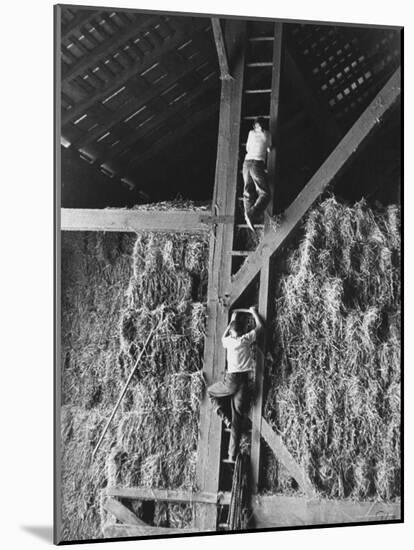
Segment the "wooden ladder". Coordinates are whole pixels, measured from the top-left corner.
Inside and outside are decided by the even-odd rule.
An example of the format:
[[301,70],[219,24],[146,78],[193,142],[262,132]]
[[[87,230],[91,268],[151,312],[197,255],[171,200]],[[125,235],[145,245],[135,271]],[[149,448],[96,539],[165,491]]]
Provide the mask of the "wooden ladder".
[[[223,82],[222,99],[227,87],[233,89],[226,94],[234,103],[228,106],[232,117],[237,116],[238,121],[232,123],[231,151],[223,144],[229,155],[234,155],[233,159],[220,158],[220,141],[225,133],[222,112],[217,165],[217,176],[228,180],[224,192],[234,192],[223,212],[224,204],[218,204],[221,208],[217,214],[232,215],[233,224],[224,228],[225,245],[221,249],[222,258],[214,257],[217,250],[217,234],[214,240],[214,250],[210,260],[210,278],[214,286],[209,288],[208,305],[209,320],[212,321],[211,306],[218,301],[220,310],[215,314],[221,318],[214,331],[214,339],[210,333],[207,338],[205,364],[209,383],[218,379],[223,375],[225,367],[225,356],[221,346],[219,324],[223,331],[228,322],[229,311],[226,305],[226,288],[248,255],[253,251],[260,240],[271,230],[270,221],[273,210],[274,184],[276,169],[276,149],[269,155],[267,167],[272,199],[261,223],[254,224],[257,235],[253,234],[244,219],[242,166],[245,154],[246,138],[254,120],[258,115],[268,120],[273,143],[277,141],[277,125],[279,98],[282,38],[282,23],[250,23],[240,34],[243,40],[239,53],[239,64],[233,68],[232,75],[235,80],[231,83]],[[231,430],[222,428],[220,421],[211,417],[211,407],[206,400],[203,405],[199,454],[199,479],[208,484],[200,486],[227,493],[231,487],[233,466],[225,461]],[[251,448],[253,491],[257,492],[259,474],[264,355],[258,351],[255,386],[256,398],[252,413]],[[244,304],[246,308],[256,302],[262,318],[266,321],[268,305],[269,279],[269,262],[261,268],[259,289],[251,303]],[[196,517],[197,527],[226,529],[228,506],[222,505],[217,516],[217,510],[210,509],[208,517]],[[230,163],[237,169],[234,174],[225,173],[221,176],[221,162]],[[210,432],[207,438],[203,438],[207,415],[210,415]],[[263,339],[258,347],[263,350],[267,342]],[[211,365],[211,360],[218,362]]]

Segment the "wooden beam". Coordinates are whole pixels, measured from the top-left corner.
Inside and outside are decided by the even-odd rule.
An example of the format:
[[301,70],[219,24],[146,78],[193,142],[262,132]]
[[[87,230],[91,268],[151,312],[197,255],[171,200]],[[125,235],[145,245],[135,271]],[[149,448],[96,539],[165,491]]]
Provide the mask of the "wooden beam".
[[[282,23],[275,23],[272,59],[273,63],[269,113],[270,117],[269,129],[271,133],[273,146],[267,162],[268,177],[271,193],[271,200],[265,214],[264,235],[268,235],[272,230],[270,219],[273,213],[273,209],[277,168],[277,155],[280,87],[282,58],[282,35],[283,27]],[[257,347],[255,377],[255,394],[256,398],[252,410],[251,462],[252,482],[252,494],[258,493],[260,480],[261,430],[263,399],[263,383],[267,340],[266,336],[268,331],[264,329]],[[258,302],[258,311],[265,324],[269,316],[270,265],[270,258],[264,262],[260,271],[260,280]]]
[[[386,521],[398,523],[401,519],[401,505],[398,501],[394,503],[384,502],[361,502],[350,500],[333,500],[314,498],[308,498],[300,496],[264,495],[254,495],[252,499],[252,512],[254,519],[254,526],[260,529],[286,527],[356,523],[382,522]],[[125,525],[104,525],[104,534],[107,538],[182,534],[201,531],[196,528],[175,529],[149,526],[119,502],[109,498],[103,506]],[[230,494],[226,494],[226,498],[220,503],[229,504]],[[120,497],[129,498],[128,491],[125,496]],[[126,518],[130,518],[130,522],[125,522]],[[127,491],[126,488],[119,491]],[[128,514],[132,514],[133,518]]]
[[282,438],[272,429],[266,420],[262,417],[261,426],[261,435],[273,452],[276,458],[281,462],[298,484],[306,496],[311,497],[315,497],[315,490],[305,472],[297,463],[283,442]]
[[253,496],[252,507],[256,528],[270,528],[336,524],[351,523],[362,523],[384,521],[391,521],[396,522],[401,520],[401,503],[363,502],[348,500],[339,500],[317,499],[309,500],[302,497],[281,496],[277,495],[261,496]]
[[63,72],[62,77],[63,82],[73,79],[80,75],[86,70],[93,67],[102,60],[113,54],[121,46],[127,43],[131,39],[138,36],[139,34],[159,21],[159,16],[155,16],[149,17],[144,15],[140,17],[140,24],[135,21],[110,38],[103,41],[100,45],[96,47],[87,55],[81,57],[77,63],[75,63]]
[[[80,205],[83,207],[97,209],[104,208],[116,197],[119,205],[123,203],[126,204],[131,197],[131,188],[127,189],[127,183],[122,181],[116,174],[112,178],[97,166],[93,166],[90,162],[83,159],[80,153],[70,148],[60,146],[59,149],[61,157],[59,181],[61,182],[61,201],[59,208],[63,205],[70,207],[74,207]],[[135,195],[137,203],[141,198],[150,198],[140,194],[145,191],[135,186]]]
[[[81,148],[98,138],[113,127],[144,106],[155,96],[160,96],[162,92],[168,88],[174,83],[193,71],[200,65],[200,60],[198,55],[190,59],[186,59],[180,55],[178,51],[173,50],[165,53],[158,58],[159,65],[164,68],[166,75],[158,83],[150,85],[143,78],[139,78],[136,85],[131,82],[130,88],[136,96],[136,99],[128,102],[114,111],[108,111],[107,115],[104,121],[104,130],[101,126],[86,133],[83,133],[82,137],[72,144],[77,148]],[[208,40],[206,33],[204,33],[200,36],[194,37],[193,42],[198,49],[202,50],[204,45],[207,46]],[[204,60],[208,62],[213,62],[212,55],[209,54]]]
[[103,527],[103,533],[105,538],[143,537],[155,537],[168,535],[171,536],[175,536],[183,534],[196,533],[201,531],[195,527],[187,528],[172,528],[149,526],[144,526],[120,524],[110,524]]
[[[213,206],[213,214],[218,215],[233,216],[235,211],[238,167],[238,157],[244,65],[245,21],[229,19],[226,23],[225,40],[227,50],[232,66],[234,79],[222,81],[220,108],[219,133]],[[230,252],[232,248],[234,227],[230,224],[220,224],[211,233],[210,242],[209,275],[207,305],[208,314],[204,356],[204,369],[207,385],[223,377],[225,369],[225,354],[221,344],[221,337],[228,322],[228,310],[222,298],[229,292],[231,280],[231,259]],[[197,486],[203,491],[216,493],[218,489],[220,465],[221,429],[220,419],[214,412],[207,395],[201,403],[197,465]],[[195,525],[203,530],[216,529],[217,517],[217,505],[195,505]]]
[[142,527],[146,527],[148,525],[140,519],[130,510],[120,502],[112,498],[108,497],[109,498],[105,498],[102,505],[105,510],[109,512],[119,521],[125,524],[138,525]]
[[157,489],[146,487],[121,487],[113,486],[105,488],[104,494],[110,497],[138,500],[163,501],[169,502],[184,503],[228,504],[230,500],[230,495],[226,493],[222,493],[194,492],[186,490]]
[[[177,131],[182,132],[183,127],[193,127],[197,117],[190,116],[187,123],[180,124],[174,130],[175,122],[178,116],[182,115],[183,112],[189,112],[194,113],[199,106],[206,106],[206,110],[213,113],[218,110],[218,105],[214,102],[215,98],[212,93],[217,87],[217,82],[213,77],[205,82],[200,81],[196,86],[186,92],[186,98],[170,106],[166,105],[164,109],[160,109],[156,115],[154,120],[155,124],[152,123],[140,131],[134,132],[130,132],[126,138],[122,140],[118,147],[114,147],[113,153],[109,148],[108,155],[102,154],[106,164],[116,171],[121,173],[121,175],[126,174],[153,156],[157,151],[162,150],[165,146],[165,140],[169,141],[172,136],[176,139]],[[127,165],[120,159],[113,158],[127,145],[133,150],[138,152]],[[151,145],[139,155],[140,147],[143,143]]]
[[81,101],[68,111],[62,114],[62,124],[63,126],[69,122],[75,120],[85,113],[91,106],[109,96],[120,88],[131,78],[135,77],[138,72],[141,73],[152,65],[157,62],[161,55],[177,48],[183,43],[188,40],[194,35],[206,29],[206,24],[204,19],[193,21],[192,18],[188,18],[177,33],[151,53],[145,56],[145,63],[138,59],[131,67],[126,70],[121,72],[118,76],[113,78],[105,88],[96,93],[92,97],[88,97]]
[[[188,133],[206,120],[215,116],[219,108],[219,104],[213,103],[206,106],[200,105],[200,109],[198,111],[193,111],[189,117],[181,124],[170,132],[157,137],[157,141],[150,148],[137,158],[134,158],[129,168],[137,167],[138,161],[141,164],[151,159],[159,152],[168,147],[171,143],[175,143]],[[128,172],[125,177],[131,177]],[[195,110],[197,104],[193,106]]]
[[282,245],[302,220],[304,216],[318,198],[337,178],[356,156],[365,141],[380,124],[390,109],[396,104],[401,92],[401,70],[398,69],[318,170],[293,202],[284,213],[284,218],[282,223],[275,233],[270,233],[264,237],[255,251],[250,254],[241,268],[234,277],[231,289],[230,304],[234,303],[257,275],[263,265]]
[[62,26],[61,39],[67,38],[68,34],[72,32],[82,24],[86,22],[92,15],[98,13],[91,10],[83,9],[79,5],[79,10],[77,14],[69,22]]
[[230,74],[228,61],[224,38],[221,26],[220,19],[216,17],[211,18],[213,32],[218,56],[221,78],[223,80],[228,80],[232,78]]
[[145,231],[202,233],[208,231],[214,219],[209,212],[185,210],[170,210],[166,211],[122,209],[79,209],[61,208],[61,230],[74,231],[101,231],[124,232],[136,232]]

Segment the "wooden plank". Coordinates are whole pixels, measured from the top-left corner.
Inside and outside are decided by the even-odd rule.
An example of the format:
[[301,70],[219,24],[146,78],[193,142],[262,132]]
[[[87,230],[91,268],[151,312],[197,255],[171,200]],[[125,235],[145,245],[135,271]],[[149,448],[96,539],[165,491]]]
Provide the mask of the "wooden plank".
[[110,38],[104,41],[98,46],[91,51],[89,55],[80,57],[79,61],[64,71],[62,77],[63,81],[72,80],[89,68],[93,68],[99,61],[112,55],[121,46],[125,44],[131,39],[138,36],[141,31],[146,30],[151,30],[153,25],[157,24],[160,16],[155,16],[149,17],[145,15],[140,17],[139,22],[135,21],[121,30]]
[[383,521],[401,521],[401,503],[361,502],[357,502],[349,500],[306,499],[302,497],[294,497],[274,495],[260,496],[255,495],[252,500],[253,514],[256,528],[270,528],[336,524],[345,523],[361,523]]
[[[229,63],[234,80],[222,80],[220,107],[219,134],[213,204],[213,215],[233,216],[235,211],[240,124],[244,62],[245,22],[229,19],[226,23],[225,40]],[[204,355],[204,369],[207,385],[223,377],[225,366],[225,354],[221,344],[221,337],[228,322],[228,309],[226,303],[226,295],[229,291],[231,280],[231,257],[229,253],[232,248],[234,226],[230,224],[218,224],[212,231],[210,240],[209,275],[207,303],[208,316]],[[213,411],[209,400],[206,395],[201,403],[197,465],[197,484],[201,491],[216,493],[218,489],[220,465],[221,423],[219,417]],[[196,505],[194,524],[203,530],[216,529],[217,517],[217,505]]]
[[81,101],[67,112],[62,115],[62,126],[71,121],[75,120],[85,113],[91,106],[109,96],[123,86],[127,81],[151,66],[159,60],[160,56],[179,47],[183,43],[188,40],[193,36],[205,30],[206,26],[205,20],[193,22],[188,18],[178,32],[161,46],[152,52],[146,55],[144,64],[139,60],[126,70],[121,73],[116,77],[114,77],[106,87],[93,95]]
[[[138,80],[139,84],[130,86],[133,90],[136,97],[135,101],[128,102],[114,111],[108,111],[107,115],[104,121],[105,130],[107,131],[144,106],[155,96],[158,96],[175,82],[184,77],[200,65],[199,55],[186,61],[177,51],[173,50],[165,53],[158,58],[159,65],[165,69],[166,76],[157,83],[150,85],[143,79]],[[80,148],[102,136],[105,132],[101,127],[98,129],[94,129],[86,133],[74,144],[76,148]],[[208,45],[208,36],[204,33],[200,36],[195,37],[193,41],[200,50]],[[210,54],[204,59],[208,62],[213,62],[212,57]]]
[[210,220],[208,213],[204,212],[185,210],[170,210],[166,211],[114,209],[79,209],[61,208],[61,230],[74,231],[98,231],[129,232],[152,231],[202,233],[208,231]]
[[219,63],[220,71],[222,80],[227,80],[232,78],[229,71],[229,67],[223,34],[220,22],[220,19],[216,17],[211,18],[213,32],[215,41],[216,47]]
[[125,524],[137,525],[143,527],[147,527],[147,524],[140,519],[130,510],[120,502],[112,498],[104,498],[103,505],[104,509],[111,513],[117,520]]
[[153,537],[169,535],[171,536],[175,536],[183,534],[196,533],[201,531],[195,527],[187,528],[172,528],[148,526],[144,526],[120,524],[110,524],[103,527],[103,533],[105,538],[141,537]]
[[262,417],[261,426],[261,434],[264,439],[276,457],[285,467],[298,484],[307,497],[312,497],[315,495],[315,491],[308,477],[305,472],[297,463],[287,448],[284,444],[282,439],[279,435],[275,433],[266,420]]
[[385,116],[396,103],[400,95],[401,89],[401,70],[398,69],[318,170],[293,202],[285,212],[283,222],[276,232],[265,236],[255,251],[251,253],[233,279],[231,290],[230,302],[234,303],[259,272],[264,262],[268,260],[282,245],[298,225],[317,199],[337,178],[356,156],[360,151],[361,146],[372,133],[380,124]]
[[[273,55],[272,56],[273,64],[269,114],[270,118],[269,127],[272,137],[273,146],[267,162],[269,184],[271,192],[271,199],[265,214],[265,220],[264,235],[268,235],[272,230],[270,219],[273,213],[274,196],[275,192],[274,188],[276,181],[276,162],[278,135],[279,105],[281,73],[282,57],[282,35],[283,27],[282,23],[275,23],[274,30]],[[268,330],[264,330],[257,347],[255,381],[255,400],[252,410],[251,462],[252,482],[252,494],[258,493],[260,480],[261,429],[263,400],[263,383]],[[258,311],[265,324],[269,316],[270,257],[264,262],[260,272],[260,279],[258,303]]]
[[[206,120],[216,115],[219,108],[219,106],[215,103],[205,106],[196,103],[193,107],[193,110],[190,117],[187,118],[184,123],[181,124],[173,130],[161,136],[157,135],[157,139],[149,149],[139,156],[139,161],[141,164],[151,159],[160,151],[168,149],[169,145],[176,142]],[[130,171],[138,162],[138,158],[134,158],[132,163],[128,166]],[[129,172],[125,172],[125,178],[130,176]],[[194,111],[198,106],[202,107],[198,111]]]
[[72,19],[62,27],[61,40],[65,39],[68,35],[68,34],[72,32],[77,28],[88,20],[95,12],[87,9],[83,9],[79,5],[79,11],[73,19]]
[[194,492],[186,490],[158,489],[146,487],[121,487],[113,486],[105,489],[106,496],[129,499],[144,500],[158,500],[171,502],[192,503],[199,503],[216,504],[220,501],[223,504],[223,499],[230,498],[223,493]]
[[[117,146],[113,153],[110,148],[108,155],[104,153],[102,155],[108,165],[115,170],[123,173],[127,173],[142,164],[143,160],[153,156],[154,151],[162,149],[165,145],[164,138],[169,140],[171,136],[175,137],[176,133],[171,131],[175,124],[178,115],[182,115],[183,112],[193,112],[199,105],[207,105],[209,111],[214,113],[217,109],[217,105],[211,105],[212,96],[211,92],[217,88],[217,81],[211,78],[205,82],[200,81],[194,86],[186,92],[186,97],[180,101],[170,105],[165,104],[165,108],[161,108],[155,113],[155,117],[151,124],[135,132],[129,132],[128,136]],[[113,159],[120,150],[128,146],[133,150],[138,152],[141,144],[146,142],[154,144],[148,149],[143,151],[142,154],[136,154],[130,162],[125,166],[122,160]],[[190,116],[189,121],[193,127],[194,122]],[[159,98],[155,98],[149,103],[151,105]],[[181,131],[181,125],[176,129]]]

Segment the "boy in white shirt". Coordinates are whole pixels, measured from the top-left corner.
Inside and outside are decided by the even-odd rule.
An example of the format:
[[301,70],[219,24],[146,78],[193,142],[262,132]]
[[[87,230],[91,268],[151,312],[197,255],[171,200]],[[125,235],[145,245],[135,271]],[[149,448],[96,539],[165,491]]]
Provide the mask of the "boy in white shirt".
[[265,209],[270,199],[270,192],[265,171],[267,154],[270,152],[272,145],[270,132],[265,129],[265,120],[261,117],[257,117],[253,122],[253,130],[249,131],[246,147],[246,154],[243,165],[243,170],[244,190],[243,194],[245,218],[249,226]]
[[230,397],[232,417],[230,426],[231,430],[227,462],[234,462],[237,454],[240,440],[244,409],[248,401],[248,389],[249,375],[254,369],[255,363],[251,347],[252,343],[256,341],[257,333],[262,329],[263,324],[255,308],[251,306],[250,311],[255,321],[255,329],[243,335],[236,312],[233,312],[230,322],[222,337],[222,345],[227,351],[227,370],[223,382],[217,382],[209,387],[207,391],[213,402],[217,405],[216,412],[223,417],[220,405],[220,399]]

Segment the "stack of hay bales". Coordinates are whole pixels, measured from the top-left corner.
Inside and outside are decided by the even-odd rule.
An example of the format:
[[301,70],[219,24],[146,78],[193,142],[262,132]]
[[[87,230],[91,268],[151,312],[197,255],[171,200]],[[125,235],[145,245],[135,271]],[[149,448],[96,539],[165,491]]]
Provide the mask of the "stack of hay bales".
[[[203,390],[201,372],[204,334],[208,244],[205,236],[154,234],[129,235],[77,234],[64,233],[62,241],[62,403],[61,420],[62,442],[62,496],[63,538],[67,540],[101,537],[105,513],[100,507],[100,490],[108,485],[184,488],[193,488],[195,481],[195,462],[200,398]],[[90,456],[150,329],[158,324],[158,329],[146,351],[121,406],[94,460]],[[191,511],[181,505],[156,509],[155,522],[181,526],[191,521]]]
[[[271,327],[272,349],[267,365],[267,393],[265,416],[282,436],[291,453],[307,472],[311,480],[322,495],[333,498],[392,500],[400,496],[400,215],[398,206],[372,209],[363,200],[351,207],[329,198],[308,215],[301,244],[288,254],[286,271],[276,285],[274,295],[275,312]],[[297,488],[285,470],[267,453],[266,488],[271,491],[289,493]]]
[[[73,540],[101,537],[103,524],[109,519],[100,507],[100,490],[108,485],[195,489],[195,464],[199,416],[199,403],[203,388],[201,373],[204,339],[208,244],[205,235],[62,233],[62,496],[63,540]],[[283,277],[277,277],[273,292],[275,312],[269,321],[271,348],[267,359],[265,417],[279,431],[291,453],[303,466],[322,495],[333,498],[377,499],[392,500],[400,495],[400,220],[398,207],[371,209],[364,201],[352,207],[337,203],[332,197],[310,212],[305,223],[302,241],[288,253]],[[151,328],[158,326],[121,406],[95,458],[92,462],[92,452],[119,394]],[[268,451],[262,464],[266,491],[290,493],[298,487]],[[161,504],[155,509],[154,524],[182,527],[191,523],[191,507]]]
[[[133,271],[126,294],[126,301],[120,322],[121,350],[119,360],[124,372],[123,380],[130,371],[151,328],[157,327],[124,400],[124,414],[118,426],[117,445],[113,448],[108,465],[109,485],[194,489],[195,485],[196,450],[198,435],[199,405],[204,387],[201,371],[204,340],[206,290],[207,286],[207,237],[187,235],[169,235],[158,233],[138,235],[133,252]],[[189,519],[188,510],[177,507],[160,505],[156,512],[155,523],[162,525],[167,521],[171,526],[184,527]]]
[[107,437],[103,445],[103,451],[92,464],[91,454],[122,384],[118,373],[119,337],[118,325],[126,288],[131,272],[131,255],[135,239],[134,235],[62,232],[62,264],[61,365],[62,399],[61,418],[61,462],[62,536],[64,540],[82,539],[100,536],[99,489],[106,484],[105,459],[104,453],[109,451],[113,439],[114,429]]

